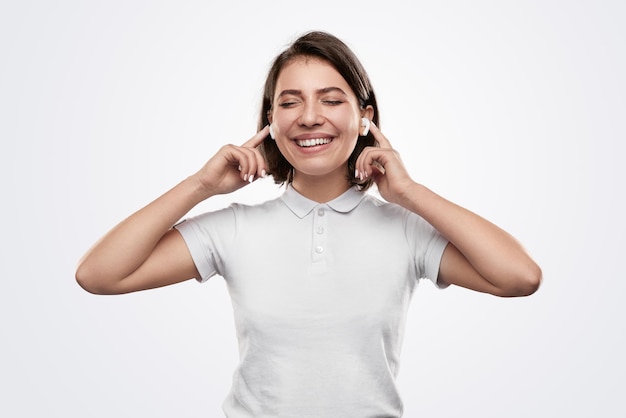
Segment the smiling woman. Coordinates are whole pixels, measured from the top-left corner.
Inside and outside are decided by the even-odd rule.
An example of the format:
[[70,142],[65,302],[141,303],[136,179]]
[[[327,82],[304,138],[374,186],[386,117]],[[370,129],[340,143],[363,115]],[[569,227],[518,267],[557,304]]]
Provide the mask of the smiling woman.
[[[354,172],[347,171],[346,164],[355,149],[358,138],[361,132],[361,118],[372,119],[373,107],[369,105],[362,107],[349,85],[332,65],[320,59],[303,57],[294,60],[284,67],[276,85],[276,95],[269,113],[268,118],[272,125],[279,154],[291,165],[291,183],[296,190],[324,191],[324,195],[304,195],[314,200],[322,201],[331,199],[347,189],[350,185],[351,178],[355,181]],[[325,188],[309,188],[306,183],[325,182]]]
[[[313,32],[301,37],[275,59],[267,77],[259,120],[258,130],[272,122],[272,114],[281,109],[306,104],[310,106],[304,110],[317,110],[309,107],[316,102],[327,107],[339,105],[346,106],[358,106],[359,120],[365,115],[367,122],[379,123],[379,115],[376,97],[367,73],[354,53],[340,40],[325,33]],[[294,172],[291,164],[272,141],[265,140],[262,147],[275,181],[280,184],[284,182],[290,183],[293,179]],[[362,181],[355,176],[355,165],[357,157],[365,147],[376,145],[376,141],[372,134],[366,134],[357,141],[345,167],[345,175],[351,185],[355,185],[364,190],[371,186],[372,180]],[[296,85],[305,80],[293,77],[306,74],[292,74],[297,70],[318,70],[318,85],[308,87],[316,91],[318,97],[303,104],[302,90],[286,85],[279,89],[278,82],[286,83],[291,73],[290,83],[296,81]],[[322,76],[328,76],[329,85],[324,85]],[[285,70],[292,65],[299,68],[292,68],[288,75]],[[284,115],[296,115],[295,110]],[[287,100],[290,94],[293,100]],[[275,100],[281,100],[280,104]]]
[[[378,110],[372,85],[358,60],[344,43],[328,33],[312,32],[302,36],[276,58],[266,80],[258,133],[241,145],[225,145],[201,169],[115,227],[85,254],[75,275],[80,285],[91,293],[114,294],[154,288],[194,278],[202,282],[217,274],[226,280],[232,300],[240,350],[240,364],[234,376],[231,393],[222,406],[227,417],[401,417],[403,408],[395,383],[407,310],[418,279],[428,279],[441,289],[453,284],[500,296],[529,296],[540,286],[541,270],[513,237],[485,219],[449,201],[411,179],[400,158],[378,126]],[[197,204],[216,195],[233,192],[268,174],[287,188],[281,197],[258,205],[235,205],[178,222]],[[384,200],[378,199],[365,190],[375,183]],[[371,244],[371,236],[386,244],[382,247]]]

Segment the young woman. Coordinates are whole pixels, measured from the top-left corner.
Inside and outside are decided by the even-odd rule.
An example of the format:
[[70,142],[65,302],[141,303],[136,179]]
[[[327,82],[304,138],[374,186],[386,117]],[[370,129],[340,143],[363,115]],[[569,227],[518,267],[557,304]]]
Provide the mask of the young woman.
[[[168,285],[194,278],[204,281],[217,274],[225,278],[233,304],[241,360],[223,409],[227,417],[401,417],[402,404],[394,385],[407,308],[418,279],[428,278],[440,287],[455,285],[500,296],[525,296],[537,291],[541,278],[541,270],[512,236],[483,218],[447,200],[410,178],[399,156],[378,127],[378,110],[375,95],[365,70],[347,46],[329,33],[307,32],[276,58],[266,80],[258,133],[242,145],[225,145],[197,172],[111,230],[81,260],[76,275],[79,284],[90,293],[119,294]],[[234,204],[225,209],[200,215],[176,225],[196,204],[215,195],[233,192],[268,174],[287,188],[281,197],[258,205]],[[380,200],[365,192],[374,183],[385,201]]]

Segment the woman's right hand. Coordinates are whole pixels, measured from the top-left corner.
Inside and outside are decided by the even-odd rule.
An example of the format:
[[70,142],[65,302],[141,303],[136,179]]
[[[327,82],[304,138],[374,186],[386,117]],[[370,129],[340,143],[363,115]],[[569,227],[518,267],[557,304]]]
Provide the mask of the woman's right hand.
[[258,147],[269,134],[269,127],[266,126],[250,139],[240,146],[232,145],[225,145],[197,172],[192,176],[197,182],[199,187],[205,194],[207,198],[214,195],[230,193],[252,182],[260,177],[265,177],[267,173],[267,164]]

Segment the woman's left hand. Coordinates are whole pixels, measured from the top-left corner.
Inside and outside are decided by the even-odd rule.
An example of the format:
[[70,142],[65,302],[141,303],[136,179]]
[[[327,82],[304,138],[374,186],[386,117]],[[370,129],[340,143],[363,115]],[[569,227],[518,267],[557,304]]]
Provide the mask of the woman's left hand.
[[379,144],[379,147],[366,147],[361,153],[355,164],[356,172],[356,177],[361,179],[372,178],[376,184],[382,197],[389,202],[395,203],[404,206],[405,201],[409,198],[408,194],[410,189],[415,183],[410,177],[397,151],[393,149],[389,141],[373,122],[370,125],[370,131]]

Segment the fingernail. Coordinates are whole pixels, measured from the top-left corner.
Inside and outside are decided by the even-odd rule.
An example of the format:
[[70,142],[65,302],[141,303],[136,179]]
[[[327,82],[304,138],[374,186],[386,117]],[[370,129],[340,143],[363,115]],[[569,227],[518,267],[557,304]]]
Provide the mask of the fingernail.
[[239,164],[238,169],[238,171],[241,171],[242,168]]
[[249,176],[248,180],[250,183],[253,182],[254,178],[254,175],[250,175],[250,178]]
[[248,174],[244,174],[244,178],[243,176],[244,181],[247,181],[248,179]]
[[358,170],[355,170],[354,178],[355,176],[355,178],[359,178],[359,174]]
[[261,172],[261,177],[265,178],[267,176],[267,172],[263,169]]

